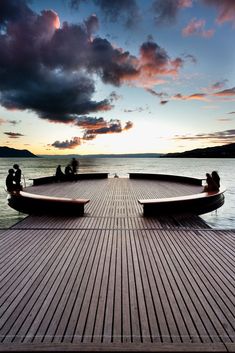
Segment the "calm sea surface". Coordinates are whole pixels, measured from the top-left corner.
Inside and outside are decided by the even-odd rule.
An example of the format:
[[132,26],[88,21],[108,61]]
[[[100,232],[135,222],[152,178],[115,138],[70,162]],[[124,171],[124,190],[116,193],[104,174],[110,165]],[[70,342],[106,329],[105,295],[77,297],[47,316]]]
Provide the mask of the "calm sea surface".
[[[119,177],[127,177],[130,172],[142,172],[168,174],[182,175],[192,177],[205,178],[205,173],[213,170],[217,170],[221,178],[221,184],[226,187],[225,199],[225,203],[219,210],[201,216],[211,227],[216,228],[235,229],[235,159],[200,159],[192,158],[188,159],[140,158],[81,158],[79,172],[83,173],[94,172],[107,172],[111,178],[116,172]],[[19,164],[22,170],[26,186],[32,185],[31,178],[53,175],[58,164],[62,164],[62,170],[71,161],[64,158],[40,158],[34,159],[0,158],[0,228],[8,228],[26,216],[20,214],[9,207],[7,203],[7,194],[5,190],[5,180],[8,170],[15,163]]]

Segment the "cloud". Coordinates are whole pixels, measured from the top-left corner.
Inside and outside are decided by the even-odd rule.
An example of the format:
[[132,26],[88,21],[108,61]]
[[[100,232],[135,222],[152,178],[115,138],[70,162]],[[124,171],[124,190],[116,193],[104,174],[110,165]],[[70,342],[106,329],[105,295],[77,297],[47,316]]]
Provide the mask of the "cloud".
[[133,126],[133,122],[129,121],[127,121],[123,129],[124,130],[128,130],[132,128]]
[[112,91],[109,96],[109,100],[111,103],[117,101],[122,98],[122,96],[117,94],[115,91]]
[[225,80],[218,81],[213,84],[212,83],[211,89],[215,90],[220,89],[221,89],[225,86],[228,81],[227,79],[223,79]]
[[140,57],[138,65],[139,70],[139,74],[138,79],[145,88],[149,88],[155,84],[161,82],[163,76],[176,76],[179,72],[180,68],[182,67],[184,62],[182,58],[177,57],[176,59],[171,60],[168,55],[167,52],[156,43],[151,41],[149,41],[142,44],[140,50]]
[[100,126],[98,125],[94,127],[93,125],[91,128],[87,127],[84,133],[83,138],[85,140],[89,140],[94,139],[97,135],[106,134],[120,133],[123,131],[128,130],[133,127],[133,123],[130,121],[126,122],[124,127],[122,127],[121,121],[117,119],[113,119],[108,122],[107,120],[102,126]]
[[[136,0],[111,0],[113,1],[107,0],[93,0],[94,4],[99,7],[106,20],[112,23],[121,21],[124,22],[125,26],[129,28],[135,26],[138,22],[140,18],[140,14],[138,6]],[[78,9],[82,3],[89,2],[86,0],[69,0],[70,5],[74,9]]]
[[164,92],[156,92],[155,90],[148,88],[146,88],[146,91],[155,96],[160,98],[167,97],[168,97],[168,94]]
[[170,23],[175,21],[177,16],[180,9],[190,7],[192,6],[192,0],[154,0],[152,6],[152,10],[155,14],[154,19],[156,24]]
[[[29,9],[26,1],[1,0],[1,8],[5,17],[1,14],[1,21],[6,27],[6,32],[0,35],[0,104],[8,109],[15,109],[33,111],[41,118],[56,122],[72,123],[77,115],[108,110],[112,107],[107,99],[98,102],[91,100],[95,90],[95,82],[91,75],[83,70],[87,58],[83,58],[83,52],[87,53],[86,46],[90,46],[90,35],[95,23],[94,16],[80,25],[71,25],[65,24],[59,29],[59,19],[56,13],[50,10],[43,11],[38,15]],[[74,55],[71,55],[71,47],[74,47]],[[19,12],[16,19],[17,10]]]
[[194,35],[199,36],[206,38],[209,38],[213,36],[215,31],[213,29],[207,30],[204,29],[206,24],[205,20],[201,19],[202,20],[197,20],[194,18],[193,18],[186,27],[182,29],[182,35],[185,36],[185,37]]
[[146,110],[148,110],[148,108],[138,107],[137,107],[133,109],[126,109],[122,110],[126,113],[140,112],[138,113],[140,113]]
[[[118,86],[125,83],[143,86],[150,86],[160,81],[162,76],[175,76],[183,64],[182,58],[170,59],[165,50],[153,42],[146,42],[141,45],[139,58],[120,48],[113,47],[109,41],[100,37],[92,38],[92,34],[98,27],[98,19],[94,14],[81,24],[69,24],[65,22],[60,26],[59,16],[51,10],[42,11],[39,15],[29,9],[25,1],[2,0],[1,5],[5,12],[5,16],[2,20],[6,27],[6,32],[0,35],[0,88],[1,96],[0,101],[1,105],[8,109],[15,109],[33,111],[41,118],[54,122],[67,123],[73,123],[78,116],[91,113],[110,110],[114,101],[117,97],[111,96],[107,99],[97,101],[91,100],[95,90],[95,83],[94,74],[101,78],[102,82]],[[7,11],[15,13],[19,10],[19,17],[7,15]],[[27,11],[27,16],[23,16]],[[71,56],[71,47],[73,52]]]
[[206,96],[208,95],[204,93],[196,93],[189,95],[183,95],[179,93],[175,95],[174,94],[173,99],[182,100],[200,100],[205,101],[207,100]]
[[5,27],[9,21],[19,21],[23,18],[31,17],[33,12],[30,9],[26,4],[30,1],[20,0],[14,0],[16,1],[10,0],[12,1],[6,0],[1,0],[0,3],[0,27]]
[[[183,59],[179,58],[171,59],[165,50],[153,41],[147,41],[141,45],[139,55],[135,56],[121,48],[114,47],[107,39],[91,36],[98,27],[98,19],[94,14],[80,24],[71,24],[64,22],[61,26],[58,15],[53,10],[45,10],[38,14],[32,11],[24,0],[1,0],[1,22],[7,30],[0,32],[0,104],[8,109],[13,109],[33,111],[41,118],[54,122],[71,124],[76,123],[78,117],[88,114],[112,109],[112,105],[119,97],[113,93],[108,98],[98,101],[92,100],[96,89],[95,85],[97,77],[101,79],[104,84],[111,84],[117,86],[124,84],[130,84],[148,88],[166,78],[176,76],[183,65]],[[109,6],[108,3],[99,1],[100,6]],[[122,7],[127,1],[119,1]],[[118,4],[114,0],[113,4]],[[71,56],[71,47],[73,51]]]
[[74,137],[70,140],[62,141],[63,142],[57,141],[56,141],[50,145],[58,149],[73,149],[80,145],[81,143],[81,139],[78,137]]
[[178,135],[174,136],[173,140],[205,140],[210,141],[214,143],[223,143],[227,144],[229,143],[233,143],[235,139],[235,130],[233,129],[229,130],[228,130],[211,133],[204,133],[193,135]]
[[222,24],[225,22],[233,22],[235,25],[235,2],[232,0],[203,0],[203,2],[207,5],[215,6],[216,7],[218,11],[218,15],[216,21],[218,22],[216,23]]
[[214,96],[224,97],[228,97],[235,96],[235,87],[234,87],[227,89],[213,93]]
[[218,118],[217,121],[223,122],[227,122],[234,121],[230,118]]
[[20,124],[21,122],[21,120],[8,120],[7,122],[12,125],[14,126]]
[[1,118],[0,119],[0,125],[5,124],[7,121],[5,119]]
[[3,133],[9,137],[10,138],[14,138],[12,139],[23,137],[21,136],[25,136],[24,135],[20,133],[9,132],[5,132]]
[[190,61],[191,63],[196,64],[197,62],[197,60],[195,56],[191,54],[183,54],[183,56],[185,59]]
[[164,105],[168,103],[170,101],[166,100],[161,100],[160,103],[162,105]]
[[231,111],[233,112],[229,112],[228,114],[235,114],[235,111]]

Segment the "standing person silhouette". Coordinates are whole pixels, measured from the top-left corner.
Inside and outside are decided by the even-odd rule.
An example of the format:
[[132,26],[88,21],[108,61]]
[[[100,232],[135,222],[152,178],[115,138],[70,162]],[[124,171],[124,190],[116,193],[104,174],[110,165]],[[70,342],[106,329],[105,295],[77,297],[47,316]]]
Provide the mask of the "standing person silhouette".
[[15,170],[14,180],[15,182],[15,188],[18,190],[22,190],[21,179],[21,170],[18,164],[14,164],[13,167]]
[[79,166],[79,161],[75,158],[73,158],[71,162],[71,165],[73,174],[77,174],[77,173]]

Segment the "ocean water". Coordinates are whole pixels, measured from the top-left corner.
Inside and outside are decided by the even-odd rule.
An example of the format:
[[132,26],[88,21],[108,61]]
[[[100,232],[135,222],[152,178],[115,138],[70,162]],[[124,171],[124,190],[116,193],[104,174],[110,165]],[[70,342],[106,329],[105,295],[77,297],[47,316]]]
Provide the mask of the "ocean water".
[[[235,159],[201,159],[191,158],[187,159],[175,158],[81,158],[79,172],[83,173],[96,172],[107,172],[111,178],[116,173],[120,177],[128,177],[128,173],[135,172],[155,173],[179,175],[201,178],[205,178],[205,173],[213,170],[217,170],[221,178],[221,184],[226,187],[225,200],[225,204],[217,210],[201,216],[211,227],[221,229],[235,229]],[[32,178],[53,175],[58,164],[61,164],[63,171],[66,164],[70,163],[70,159],[62,158],[56,158],[0,158],[0,228],[8,228],[25,217],[25,215],[19,213],[10,208],[7,203],[7,193],[5,189],[5,180],[8,170],[15,162],[20,165],[23,175],[23,182],[24,186],[32,185]]]

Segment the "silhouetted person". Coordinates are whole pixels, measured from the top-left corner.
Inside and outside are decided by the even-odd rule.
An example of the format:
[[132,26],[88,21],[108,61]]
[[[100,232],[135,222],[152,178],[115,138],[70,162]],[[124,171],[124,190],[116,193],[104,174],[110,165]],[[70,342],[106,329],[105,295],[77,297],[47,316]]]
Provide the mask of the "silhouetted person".
[[61,165],[58,165],[56,169],[56,173],[55,175],[56,181],[62,181],[64,178],[64,174],[61,169]]
[[220,187],[220,179],[219,175],[217,171],[212,171],[212,175],[211,173],[212,178],[218,187],[219,190]]
[[21,170],[18,164],[14,164],[13,167],[15,169],[14,180],[16,185],[16,189],[18,190],[22,190],[21,179]]
[[65,176],[66,180],[72,180],[73,178],[73,172],[71,167],[69,163],[65,168]]
[[6,178],[6,187],[8,192],[12,192],[16,190],[16,185],[14,181],[14,168],[13,170],[12,168],[8,170],[8,174]]
[[75,158],[73,158],[71,162],[71,165],[73,174],[77,174],[77,173],[79,166],[79,161]]
[[207,185],[205,185],[204,190],[204,191],[208,192],[217,191],[219,190],[218,186],[214,181],[212,178],[212,176],[208,173],[206,173],[206,181]]

